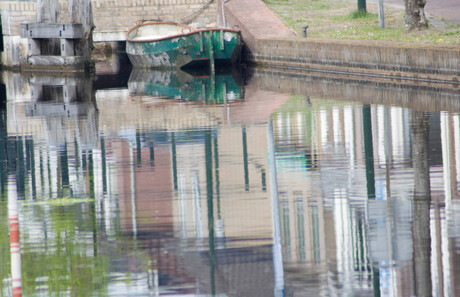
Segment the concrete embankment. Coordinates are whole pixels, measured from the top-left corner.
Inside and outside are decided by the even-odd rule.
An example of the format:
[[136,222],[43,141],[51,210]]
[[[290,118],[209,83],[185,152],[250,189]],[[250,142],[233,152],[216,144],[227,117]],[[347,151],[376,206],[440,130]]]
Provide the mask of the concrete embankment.
[[410,45],[399,43],[335,40],[287,38],[289,39],[257,39],[256,48],[248,57],[252,62],[270,67],[298,68],[313,68],[336,72],[346,72],[357,75],[375,75],[392,78],[412,79],[443,82],[450,81],[457,83],[460,81],[460,47],[445,46]]
[[[267,67],[308,70],[313,69],[360,76],[364,75],[377,76],[384,78],[397,78],[415,80],[442,82],[448,82],[456,84],[460,83],[460,46],[413,44],[400,43],[396,42],[322,39],[295,37],[291,30],[284,25],[260,0],[230,0],[225,6],[227,25],[232,26],[238,26],[241,30],[246,49],[246,57],[248,62]],[[255,13],[258,17],[252,17]]]
[[426,84],[414,81],[388,80],[382,80],[377,78],[361,77],[346,75],[330,75],[316,72],[292,71],[257,67],[249,74],[259,90],[281,94],[290,94],[315,98],[332,98],[348,102],[356,102],[368,104],[374,104],[407,108],[420,111],[437,112],[443,111],[460,112],[460,93],[458,85],[449,84],[427,83]]

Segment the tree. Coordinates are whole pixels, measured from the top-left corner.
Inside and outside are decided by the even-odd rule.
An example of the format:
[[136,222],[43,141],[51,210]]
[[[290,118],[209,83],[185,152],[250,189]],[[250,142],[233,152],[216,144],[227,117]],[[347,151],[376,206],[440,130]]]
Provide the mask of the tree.
[[358,7],[358,11],[361,12],[365,13],[366,11],[366,0],[358,0],[357,3]]
[[428,22],[425,15],[424,8],[427,0],[405,0],[405,31],[420,30],[428,27]]

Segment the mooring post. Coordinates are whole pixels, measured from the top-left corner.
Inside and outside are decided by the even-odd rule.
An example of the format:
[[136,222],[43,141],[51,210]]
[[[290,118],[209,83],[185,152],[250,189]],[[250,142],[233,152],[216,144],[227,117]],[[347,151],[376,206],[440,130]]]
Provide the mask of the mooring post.
[[75,54],[78,56],[83,56],[86,63],[88,67],[90,62],[91,57],[92,41],[92,32],[94,28],[93,15],[92,11],[91,0],[69,0],[69,12],[71,20],[71,23],[78,23],[82,24],[83,28],[83,38],[75,43]]
[[[37,23],[60,23],[60,15],[59,0],[37,0]],[[53,39],[49,39],[45,41],[40,41],[36,39],[29,39],[29,49],[34,50],[32,54],[37,54],[37,48],[39,53],[40,54],[49,55],[58,53],[60,49],[60,44],[59,40]],[[40,44],[40,42],[47,42],[44,44]]]
[[307,36],[307,30],[309,26],[307,25],[309,24],[304,24],[302,28],[303,36],[305,39]]
[[93,71],[94,65],[91,60],[92,40],[92,32],[94,28],[91,0],[69,0],[69,5],[70,23],[60,23],[60,9],[59,0],[37,0],[37,23],[25,23],[20,25],[21,37],[28,39],[28,54],[21,62],[24,69],[30,69],[50,71]]
[[37,0],[37,22],[40,23],[58,23],[60,20],[60,16],[59,1],[57,0]]

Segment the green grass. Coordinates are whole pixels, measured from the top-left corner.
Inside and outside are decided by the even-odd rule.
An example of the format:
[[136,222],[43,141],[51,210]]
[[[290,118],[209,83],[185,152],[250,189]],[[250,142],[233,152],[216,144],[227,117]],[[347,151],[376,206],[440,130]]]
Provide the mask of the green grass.
[[392,7],[385,7],[385,28],[383,29],[378,26],[379,20],[377,12],[377,6],[368,3],[367,8],[367,13],[357,12],[357,1],[309,0],[266,0],[265,2],[270,9],[288,26],[292,28],[300,36],[302,36],[302,27],[308,23],[308,37],[315,37],[341,39],[380,40],[415,43],[438,44],[460,44],[460,26],[456,25],[449,25],[444,28],[436,28],[432,26],[425,30],[411,32],[409,33],[404,31],[404,10]]
[[361,19],[374,19],[378,18],[378,15],[376,14],[363,11],[355,10],[357,11],[354,11],[345,16],[344,19],[352,20]]
[[94,202],[94,199],[86,198],[55,198],[57,199],[41,200],[27,201],[28,204],[35,205],[45,205],[60,206],[64,206],[71,205],[79,203],[90,203]]

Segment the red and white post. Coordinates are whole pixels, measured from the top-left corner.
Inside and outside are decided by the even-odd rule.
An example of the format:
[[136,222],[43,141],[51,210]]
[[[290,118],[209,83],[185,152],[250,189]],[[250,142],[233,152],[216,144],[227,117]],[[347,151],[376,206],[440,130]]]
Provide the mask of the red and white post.
[[18,207],[16,186],[16,182],[14,178],[10,178],[8,182],[8,215],[9,219],[10,241],[11,265],[12,283],[13,297],[22,297],[22,282],[21,265],[20,242],[19,222],[18,217]]

